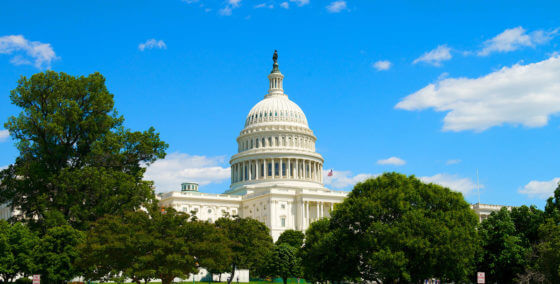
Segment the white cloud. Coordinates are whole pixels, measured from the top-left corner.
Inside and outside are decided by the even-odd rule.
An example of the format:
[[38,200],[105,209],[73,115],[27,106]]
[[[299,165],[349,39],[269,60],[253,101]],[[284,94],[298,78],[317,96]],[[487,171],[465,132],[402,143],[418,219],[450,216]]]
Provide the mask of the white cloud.
[[459,159],[449,159],[451,160],[446,161],[446,165],[451,165],[458,164],[462,161]]
[[378,174],[367,174],[363,173],[361,174],[353,175],[351,171],[333,171],[333,175],[329,177],[328,174],[330,170],[323,171],[324,183],[327,186],[329,186],[335,189],[341,189],[345,188],[352,187],[356,184],[370,178],[378,176]]
[[161,192],[175,190],[179,190],[181,182],[196,182],[202,185],[213,183],[221,183],[230,178],[230,168],[222,166],[225,164],[225,157],[211,157],[191,155],[180,153],[170,153],[165,159],[156,161],[147,168],[144,178],[155,181],[156,191]]
[[[468,178],[462,178],[456,175],[452,175],[444,173],[440,173],[433,176],[418,177],[420,180],[426,183],[432,183],[440,185],[446,187],[450,188],[452,190],[463,193],[465,195],[469,194],[476,188],[476,184],[472,180]],[[482,189],[483,187],[481,184],[480,186]]]
[[347,9],[347,5],[346,1],[333,1],[326,7],[327,11],[331,13],[338,13],[342,11]]
[[282,2],[280,5],[281,7],[285,9],[289,9],[289,3],[287,2]]
[[551,40],[558,30],[559,29],[547,32],[542,30],[538,30],[528,34],[525,29],[520,26],[512,29],[507,29],[493,38],[484,42],[484,47],[476,54],[480,56],[486,56],[494,52],[507,52],[514,51],[523,47],[535,47],[536,45],[543,44]]
[[386,60],[382,60],[375,62],[373,65],[373,67],[379,71],[388,70],[392,65],[392,63],[390,61]]
[[406,163],[406,161],[400,158],[396,157],[390,157],[390,158],[378,160],[377,163],[377,164],[382,165],[391,165],[398,166],[405,165]]
[[511,67],[506,67],[479,78],[449,78],[427,86],[401,100],[395,107],[399,109],[410,110],[421,110],[429,108],[442,112],[449,112],[445,115],[443,130],[448,131],[462,131],[466,130],[483,131],[491,127],[505,124],[522,125],[529,127],[541,127],[547,124],[549,116],[560,113],[560,63],[560,57],[553,57],[540,62],[524,65],[517,64]]
[[523,188],[519,189],[519,193],[525,194],[532,198],[536,198],[545,199],[552,196],[560,181],[560,177],[558,177],[548,181],[538,181],[534,180],[525,185]]
[[254,8],[266,8],[273,9],[274,7],[274,5],[272,4],[260,3],[262,4],[255,5]]
[[6,141],[9,136],[9,131],[7,130],[0,130],[0,142],[2,142]]
[[230,16],[232,13],[232,8],[229,6],[227,6],[223,8],[218,11],[219,14],[223,16]]
[[51,62],[57,58],[53,49],[49,43],[43,43],[36,41],[30,41],[26,39],[21,35],[9,35],[0,37],[0,54],[15,55],[11,58],[10,62],[15,65],[23,65],[21,64],[29,65],[33,64],[37,68],[41,69],[45,67],[50,69]]
[[157,40],[152,38],[143,43],[140,43],[138,47],[138,48],[140,51],[144,51],[146,49],[151,49],[155,48],[160,49],[166,49],[167,47],[164,41],[162,40]]
[[228,4],[232,6],[233,7],[239,7],[239,6],[241,2],[241,0],[228,0]]
[[445,45],[441,45],[437,47],[437,48],[425,53],[421,56],[413,61],[413,64],[417,64],[419,62],[424,62],[430,64],[434,66],[441,66],[441,62],[446,61],[451,59],[452,57],[451,52],[450,54],[451,49]]
[[308,0],[290,0],[290,2],[295,2],[297,6],[301,6],[299,7],[309,4],[310,1]]

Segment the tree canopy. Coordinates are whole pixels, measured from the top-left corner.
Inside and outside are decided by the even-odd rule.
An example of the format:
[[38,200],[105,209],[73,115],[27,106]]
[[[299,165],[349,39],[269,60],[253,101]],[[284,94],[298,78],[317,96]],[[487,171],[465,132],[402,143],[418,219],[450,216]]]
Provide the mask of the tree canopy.
[[333,211],[330,227],[333,233],[335,243],[331,247],[343,247],[340,252],[344,264],[342,273],[351,278],[390,283],[395,281],[418,282],[426,279],[437,278],[446,281],[461,281],[467,279],[474,267],[474,259],[478,244],[476,228],[477,218],[461,194],[435,184],[426,184],[414,177],[395,173],[386,173],[376,178],[358,183],[346,199]]
[[287,284],[288,277],[299,277],[301,274],[301,267],[300,265],[301,261],[297,254],[299,249],[286,243],[282,243],[274,246],[270,255],[267,259],[264,268],[264,272],[269,276],[282,278],[284,284]]
[[40,239],[23,224],[20,223],[10,224],[4,220],[0,220],[0,277],[4,283],[9,283],[18,275],[30,275],[35,267],[34,256],[34,249]]
[[104,77],[98,73],[77,77],[62,73],[48,71],[32,75],[30,78],[22,77],[10,95],[11,102],[22,110],[19,115],[10,117],[4,126],[15,141],[19,155],[14,163],[0,172],[0,202],[14,206],[22,212],[16,219],[28,222],[35,222],[46,232],[45,220],[52,216],[60,216],[75,228],[83,230],[87,228],[87,224],[106,214],[120,214],[125,211],[138,209],[143,202],[154,198],[151,182],[142,180],[145,169],[143,166],[165,156],[166,144],[159,139],[159,134],[152,128],[142,132],[131,131],[123,126],[124,118],[118,114],[114,107],[113,95],[106,89]]
[[523,246],[523,241],[516,230],[515,224],[510,215],[508,209],[504,207],[499,212],[492,212],[490,216],[480,224],[479,231],[482,247],[480,259],[478,267],[478,271],[485,271],[488,281],[502,283],[512,283],[518,274],[523,273],[528,253],[528,248]]
[[295,230],[289,229],[290,230],[286,230],[281,234],[276,242],[277,245],[283,244],[287,244],[295,248],[301,248],[303,244],[305,236],[303,232]]
[[88,232],[85,243],[81,248],[81,257],[78,261],[79,265],[86,271],[86,277],[90,279],[103,280],[103,279],[122,280],[129,278],[138,283],[142,280],[147,282],[151,279],[158,278],[165,284],[171,283],[175,277],[187,278],[189,274],[198,272],[198,266],[212,266],[229,257],[229,249],[226,245],[225,235],[213,225],[207,222],[192,220],[188,214],[178,212],[171,208],[166,208],[163,212],[155,206],[146,212],[142,211],[127,212],[122,216],[107,216],[94,223],[92,229]]
[[262,223],[256,220],[248,218],[241,218],[237,217],[231,218],[224,217],[215,221],[216,226],[224,231],[227,239],[227,244],[231,251],[230,266],[231,272],[228,284],[235,279],[235,270],[239,268],[245,269],[249,269],[252,275],[262,275],[266,259],[272,249],[273,243],[268,227]]

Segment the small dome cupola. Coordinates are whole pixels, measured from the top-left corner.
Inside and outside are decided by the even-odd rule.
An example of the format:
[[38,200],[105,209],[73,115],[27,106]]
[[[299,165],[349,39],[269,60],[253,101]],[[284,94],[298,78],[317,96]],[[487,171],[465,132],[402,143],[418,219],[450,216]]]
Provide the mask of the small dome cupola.
[[280,95],[281,96],[286,96],[283,91],[283,80],[284,76],[283,75],[280,71],[278,67],[278,61],[277,63],[278,55],[276,49],[273,55],[273,68],[271,72],[268,76],[269,80],[269,89],[268,94],[264,97],[266,98],[272,96]]

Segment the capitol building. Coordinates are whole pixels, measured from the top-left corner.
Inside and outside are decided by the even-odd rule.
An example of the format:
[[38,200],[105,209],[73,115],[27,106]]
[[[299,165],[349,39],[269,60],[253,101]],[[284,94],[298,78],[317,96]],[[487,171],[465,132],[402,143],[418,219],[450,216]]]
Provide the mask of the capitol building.
[[199,192],[197,183],[183,183],[180,191],[173,191],[160,195],[160,205],[164,207],[172,207],[180,211],[196,214],[197,218],[211,222],[221,217],[237,215],[243,218],[252,218],[263,222],[270,230],[275,241],[284,230],[291,229],[305,231],[312,222],[324,217],[329,217],[334,205],[343,201],[349,192],[329,190],[323,185],[323,158],[315,149],[316,137],[310,128],[305,114],[297,104],[290,100],[283,90],[283,75],[278,68],[277,55],[275,51],[272,72],[268,75],[269,83],[268,94],[249,111],[242,130],[237,138],[238,153],[231,157],[231,186],[224,194],[211,194]]
[[[163,207],[172,207],[179,211],[193,214],[200,220],[212,222],[224,216],[237,216],[259,220],[269,228],[273,239],[277,240],[281,233],[288,229],[305,231],[311,223],[321,218],[329,217],[335,206],[346,198],[348,192],[331,190],[325,187],[323,181],[323,157],[316,151],[315,144],[317,139],[310,127],[304,113],[298,105],[289,99],[283,89],[283,75],[278,68],[277,55],[275,51],[272,71],[268,74],[269,86],[267,94],[249,112],[245,120],[244,127],[237,138],[238,153],[231,157],[231,184],[229,189],[222,194],[203,193],[198,191],[198,183],[183,183],[180,190],[159,194],[159,205]],[[494,212],[505,206],[475,203],[471,207],[481,222]],[[8,219],[13,216],[19,214],[17,208],[13,208],[7,204],[0,204],[0,219]]]

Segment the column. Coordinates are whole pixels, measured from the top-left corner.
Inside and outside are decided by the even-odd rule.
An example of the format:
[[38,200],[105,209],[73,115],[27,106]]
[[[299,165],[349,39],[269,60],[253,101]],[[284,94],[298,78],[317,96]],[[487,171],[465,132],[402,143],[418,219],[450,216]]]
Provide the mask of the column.
[[244,181],[245,177],[245,170],[246,172],[245,166],[245,162],[242,162],[241,165],[242,169],[241,167],[241,175],[242,173],[241,181]]
[[253,176],[252,178],[252,160],[250,160],[246,163],[248,163],[248,180],[252,180]]
[[256,165],[255,170],[256,180],[259,180],[259,159],[257,159],[256,161],[255,159],[255,163]]
[[274,159],[271,159],[271,176],[273,180],[275,177],[275,163]]
[[306,219],[305,221],[306,227],[310,224],[309,215],[309,201],[306,201]]
[[295,159],[295,168],[294,175],[296,179],[299,179],[299,165],[298,163],[299,159]]
[[318,220],[320,215],[320,211],[319,202],[316,202],[316,220]]
[[320,204],[320,217],[323,218],[324,216],[324,204],[322,201]]
[[282,178],[283,178],[283,161],[282,163],[283,159],[281,157],[279,160],[279,177]]
[[287,174],[287,178],[292,178],[291,163],[291,159],[288,158],[287,161],[288,159],[287,163],[288,161]]

